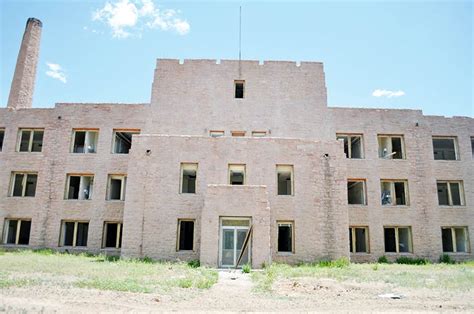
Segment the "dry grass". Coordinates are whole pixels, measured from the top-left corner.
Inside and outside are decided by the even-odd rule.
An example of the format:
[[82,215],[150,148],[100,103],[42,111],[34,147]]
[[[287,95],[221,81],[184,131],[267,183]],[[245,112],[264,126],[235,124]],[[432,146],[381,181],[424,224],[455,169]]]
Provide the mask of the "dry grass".
[[396,287],[440,289],[448,289],[451,291],[470,291],[474,290],[474,262],[469,262],[460,264],[439,264],[417,265],[389,264],[366,264],[330,265],[315,264],[311,265],[306,264],[298,266],[291,266],[283,264],[273,264],[260,272],[253,273],[252,278],[255,283],[258,290],[267,291],[271,291],[273,284],[277,281],[283,279],[314,278],[330,278],[341,282],[345,281],[361,283],[379,283],[390,284]]
[[194,268],[184,263],[152,263],[148,261],[132,260],[115,260],[100,256],[61,254],[48,251],[20,251],[16,252],[1,252],[0,257],[0,288],[34,286],[58,286],[62,288],[72,287],[89,288],[104,290],[122,291],[148,293],[168,291],[172,288],[192,288],[203,289],[208,288],[217,282],[218,275],[216,271],[204,267]]

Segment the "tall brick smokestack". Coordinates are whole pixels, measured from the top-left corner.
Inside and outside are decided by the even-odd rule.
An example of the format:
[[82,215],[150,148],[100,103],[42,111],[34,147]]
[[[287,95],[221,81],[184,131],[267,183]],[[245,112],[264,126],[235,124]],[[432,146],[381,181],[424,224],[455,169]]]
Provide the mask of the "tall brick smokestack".
[[31,108],[34,90],[36,75],[37,65],[39,57],[40,43],[42,27],[42,22],[35,18],[29,18],[27,22],[21,45],[11,86],[7,107],[14,109]]

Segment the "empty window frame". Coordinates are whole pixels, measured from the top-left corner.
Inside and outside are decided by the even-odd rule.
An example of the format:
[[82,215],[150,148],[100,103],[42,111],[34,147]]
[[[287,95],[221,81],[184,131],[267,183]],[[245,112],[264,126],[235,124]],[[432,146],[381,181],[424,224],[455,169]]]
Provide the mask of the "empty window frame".
[[93,186],[94,176],[92,175],[70,174],[67,176],[66,197],[64,198],[71,200],[90,200],[92,197]]
[[19,138],[17,148],[17,152],[42,152],[43,141],[44,129],[19,129]]
[[180,192],[182,193],[186,193],[195,194],[196,192],[196,184],[197,174],[198,164],[196,163],[181,163],[181,169]]
[[360,134],[337,134],[337,140],[343,141],[344,143],[344,150],[346,157],[347,158],[356,159],[360,159],[364,158],[363,151],[363,136]]
[[121,222],[104,222],[103,236],[102,247],[105,248],[121,248],[122,237],[123,225]]
[[252,131],[252,137],[264,137],[268,134],[267,133],[266,131]]
[[293,165],[278,165],[276,166],[277,174],[277,179],[278,195],[294,195],[294,176]]
[[81,247],[85,247],[87,246],[89,222],[71,221],[61,221],[61,229],[60,246]]
[[5,219],[4,229],[3,244],[22,245],[28,245],[30,236],[31,224],[31,220],[19,219]]
[[[471,137],[471,146],[472,158],[474,158],[474,137]],[[1,150],[1,144],[0,146],[0,152]],[[0,137],[0,142],[1,140],[1,139]],[[0,136],[1,137],[1,133]]]
[[353,253],[368,253],[369,251],[369,242],[368,227],[350,227],[349,230],[349,238],[350,252]]
[[291,221],[279,221],[278,223],[277,221],[278,233],[278,252],[287,253],[294,253],[294,223]]
[[367,204],[366,199],[366,184],[365,180],[361,179],[349,179],[347,183],[348,199],[348,204],[366,205]]
[[179,219],[178,222],[177,251],[192,251],[194,248],[194,220],[188,219]]
[[222,137],[226,134],[224,133],[226,132],[222,131],[211,130],[210,132],[210,136],[215,138],[218,137]]
[[132,138],[133,134],[140,134],[140,130],[114,130],[113,135],[113,148],[112,152],[115,154],[128,154],[132,146]]
[[112,174],[108,176],[107,195],[107,200],[116,200],[123,201],[125,200],[126,180],[126,176],[124,175],[114,175]]
[[465,206],[464,200],[463,181],[437,181],[437,191],[438,195],[439,205],[452,206]]
[[228,170],[229,184],[232,185],[244,185],[246,180],[246,166],[242,164],[229,164],[229,172]]
[[412,242],[411,227],[400,227],[384,227],[384,234],[385,252],[390,253],[390,252],[395,253],[412,253]]
[[97,144],[99,131],[97,129],[91,130],[77,129],[73,129],[73,138],[72,145],[71,149],[72,153],[97,153]]
[[245,82],[244,80],[236,80],[234,81],[235,91],[235,98],[240,98],[238,99],[244,98],[244,94]]
[[465,252],[463,253],[469,252],[469,246],[468,231],[467,227],[442,227],[442,240],[443,252],[449,252],[458,253]]
[[4,140],[5,129],[1,128],[0,129],[0,152],[1,152],[3,148],[3,144]]
[[404,137],[400,135],[378,135],[379,153],[379,158],[386,159],[405,159]]
[[433,151],[435,160],[459,160],[458,156],[457,141],[456,137],[433,137],[432,141],[433,143]]
[[394,205],[392,206],[401,205],[409,205],[408,194],[408,182],[405,180],[381,180],[381,201],[382,205]]
[[36,192],[37,180],[37,173],[13,172],[12,173],[10,195],[14,197],[34,197]]
[[244,137],[246,133],[245,131],[231,131],[232,138],[233,137]]

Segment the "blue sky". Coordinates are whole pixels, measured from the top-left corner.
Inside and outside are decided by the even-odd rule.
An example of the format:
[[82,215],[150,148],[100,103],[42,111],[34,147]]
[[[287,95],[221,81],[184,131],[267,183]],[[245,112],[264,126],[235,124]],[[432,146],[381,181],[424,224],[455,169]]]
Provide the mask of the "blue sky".
[[57,102],[149,102],[156,58],[185,58],[238,59],[238,44],[239,6],[242,5],[242,59],[268,60],[323,61],[325,68],[328,92],[328,105],[333,106],[422,109],[424,114],[474,116],[473,91],[473,1],[313,1],[294,2],[274,1],[230,1],[224,2],[125,0],[91,1],[26,1],[0,0],[0,106],[6,106],[18,51],[27,17],[41,18],[43,25],[41,49],[33,107],[52,107]]

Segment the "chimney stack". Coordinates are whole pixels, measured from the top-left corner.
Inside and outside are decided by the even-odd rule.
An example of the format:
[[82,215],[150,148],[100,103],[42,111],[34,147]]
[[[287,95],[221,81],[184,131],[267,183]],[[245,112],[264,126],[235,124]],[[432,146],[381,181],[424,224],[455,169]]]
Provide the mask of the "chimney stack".
[[39,55],[40,43],[42,27],[42,22],[35,18],[29,18],[27,22],[16,64],[14,75],[12,82],[8,101],[7,108],[17,109],[32,108],[32,101],[33,97],[37,66]]

